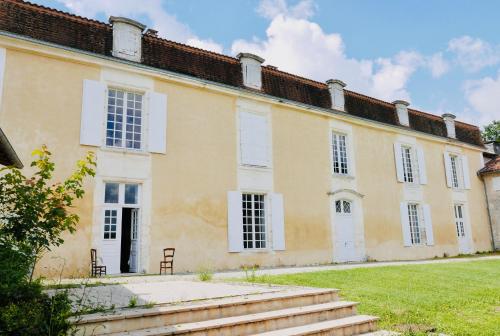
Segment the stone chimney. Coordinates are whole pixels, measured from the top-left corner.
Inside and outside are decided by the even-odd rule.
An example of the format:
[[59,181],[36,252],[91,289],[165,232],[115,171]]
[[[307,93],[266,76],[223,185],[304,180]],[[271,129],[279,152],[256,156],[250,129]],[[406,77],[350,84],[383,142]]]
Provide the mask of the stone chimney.
[[456,138],[455,125],[455,120],[456,116],[452,114],[448,113],[446,113],[442,115],[442,117],[445,123],[447,132],[447,136],[450,138]]
[[242,67],[243,79],[243,84],[248,87],[260,90],[262,86],[261,69],[262,64],[264,61],[264,59],[256,55],[249,53],[240,53],[236,56],[240,61]]
[[397,113],[399,123],[401,125],[409,127],[409,123],[408,108],[409,104],[407,101],[401,100],[397,100],[392,103],[395,105]]
[[346,84],[340,80],[336,79],[331,79],[326,82],[327,83],[331,98],[331,108],[336,110],[345,111],[344,86],[345,88]]
[[124,59],[137,62],[141,62],[142,42],[142,33],[146,26],[136,21],[127,18],[110,16],[109,21],[113,28],[113,48],[112,55]]

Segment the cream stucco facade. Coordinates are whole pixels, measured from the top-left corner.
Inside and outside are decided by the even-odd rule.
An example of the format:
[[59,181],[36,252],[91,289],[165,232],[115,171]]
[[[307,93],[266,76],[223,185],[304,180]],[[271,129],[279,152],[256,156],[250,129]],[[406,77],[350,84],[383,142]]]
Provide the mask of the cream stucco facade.
[[[338,231],[335,200],[349,200],[353,208],[354,243],[359,260],[407,260],[459,254],[453,206],[458,203],[464,206],[466,230],[470,243],[470,252],[491,250],[491,236],[482,181],[474,173],[482,167],[482,149],[465,143],[354,117],[341,112],[331,112],[275,99],[271,97],[104,57],[100,57],[21,39],[0,36],[0,46],[5,52],[2,96],[0,100],[0,122],[23,162],[30,162],[30,152],[45,143],[53,153],[59,181],[70,172],[75,161],[91,150],[98,154],[97,178],[86,181],[86,196],[75,208],[81,219],[75,234],[67,236],[65,244],[43,257],[39,272],[49,276],[60,273],[62,266],[64,276],[81,276],[89,273],[89,248],[102,249],[102,215],[105,181],[141,184],[139,234],[139,272],[156,273],[165,247],[176,247],[175,272],[195,271],[208,267],[215,270],[236,269],[244,265],[275,266],[331,263],[337,260],[338,248],[335,243]],[[164,94],[167,98],[166,152],[131,151],[95,146],[80,145],[81,110],[84,79],[135,90]],[[228,252],[228,191],[268,193],[280,193],[283,199],[285,248]],[[241,164],[239,149],[239,114],[242,106],[268,117],[271,163],[267,168],[246,167]],[[432,245],[404,246],[400,204],[406,201],[429,204],[434,240]],[[411,186],[398,182],[394,154],[394,142],[408,142],[420,146],[425,154],[427,183]],[[443,155],[447,151],[459,153],[469,160],[470,189],[455,189],[447,187]],[[351,172],[347,177],[332,174],[331,131],[341,131],[348,136],[348,150]]]

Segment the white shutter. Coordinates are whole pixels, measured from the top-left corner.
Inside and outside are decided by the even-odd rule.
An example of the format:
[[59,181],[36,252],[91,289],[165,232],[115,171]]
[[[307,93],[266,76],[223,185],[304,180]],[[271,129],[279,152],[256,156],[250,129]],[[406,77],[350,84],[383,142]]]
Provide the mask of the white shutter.
[[394,144],[394,148],[395,162],[396,166],[397,180],[400,182],[404,182],[404,177],[403,166],[401,149],[401,145],[400,143],[396,143]]
[[84,80],[83,83],[82,106],[80,140],[80,144],[95,146],[101,146],[103,142],[103,127],[105,115],[105,104],[106,100],[105,96],[106,90],[106,85],[100,82],[91,80]]
[[420,184],[427,184],[427,180],[426,169],[425,159],[423,149],[420,145],[416,148],[419,176],[419,180]]
[[240,141],[241,163],[244,164],[258,166],[269,166],[269,134],[267,118],[266,116],[259,115],[252,113],[244,112],[240,112]]
[[243,249],[243,233],[242,210],[242,193],[238,191],[229,191],[228,194],[228,248],[229,252],[241,252]]
[[402,226],[403,240],[404,246],[412,246],[411,239],[411,237],[409,225],[408,206],[407,202],[401,202],[400,205],[401,224]]
[[272,232],[273,250],[285,250],[285,234],[284,219],[283,198],[282,194],[274,193],[271,196],[271,210],[272,228]]
[[461,157],[462,168],[463,176],[464,189],[471,189],[471,186],[469,168],[468,160],[467,156],[463,155]]
[[343,110],[345,102],[344,101],[344,94],[343,90],[335,89],[334,92],[334,106],[339,109]]
[[148,144],[148,151],[156,153],[166,153],[167,113],[167,95],[155,92],[149,92],[149,121]]
[[452,178],[451,161],[449,153],[445,152],[444,155],[445,172],[446,178],[447,187],[452,188]]
[[425,229],[427,241],[427,245],[434,245],[433,230],[432,220],[431,216],[430,207],[428,204],[423,204],[425,205],[422,205],[424,220]]

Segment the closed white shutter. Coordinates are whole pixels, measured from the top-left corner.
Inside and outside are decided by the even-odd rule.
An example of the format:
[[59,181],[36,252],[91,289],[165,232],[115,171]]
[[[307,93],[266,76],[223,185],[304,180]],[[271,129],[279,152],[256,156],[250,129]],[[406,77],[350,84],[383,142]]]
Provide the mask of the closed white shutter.
[[427,203],[422,206],[423,212],[425,229],[427,242],[427,245],[434,245],[433,230],[432,220],[431,215],[430,207]]
[[423,148],[419,146],[416,148],[419,176],[419,180],[420,184],[427,184],[427,180],[426,169],[425,159],[423,149]]
[[468,160],[467,156],[463,155],[461,157],[462,168],[463,176],[464,188],[467,189],[471,189],[471,186],[469,168]]
[[243,164],[257,166],[269,166],[269,134],[267,117],[264,116],[246,112],[240,112],[240,141],[241,163]]
[[228,194],[228,248],[229,252],[241,252],[243,249],[243,233],[242,210],[242,193],[238,191],[229,191]]
[[403,240],[404,246],[412,246],[411,239],[411,237],[409,225],[408,206],[407,202],[401,202],[400,205],[401,224],[402,226]]
[[148,151],[156,153],[166,153],[166,145],[167,123],[167,95],[155,92],[149,92],[149,121],[148,144]]
[[343,90],[335,89],[334,92],[334,106],[339,109],[343,110],[344,108],[344,94]]
[[105,104],[106,100],[105,96],[106,92],[106,85],[100,82],[91,80],[84,80],[83,83],[82,106],[80,140],[80,144],[95,146],[101,146],[103,142],[103,127],[105,115]]
[[451,188],[452,188],[452,178],[451,161],[449,153],[445,152],[444,155],[444,162],[445,168],[446,182],[448,187]]
[[403,166],[401,149],[401,145],[400,143],[396,143],[394,144],[394,148],[395,162],[396,166],[397,180],[400,182],[404,182],[404,177]]
[[284,217],[283,198],[282,194],[274,193],[271,196],[271,210],[272,228],[272,232],[273,250],[285,250],[285,234]]

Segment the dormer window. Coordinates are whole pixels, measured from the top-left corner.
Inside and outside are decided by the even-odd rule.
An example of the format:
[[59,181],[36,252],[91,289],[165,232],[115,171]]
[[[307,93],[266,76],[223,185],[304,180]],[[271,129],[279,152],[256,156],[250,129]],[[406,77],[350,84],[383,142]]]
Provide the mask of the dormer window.
[[262,86],[261,71],[261,65],[264,61],[264,59],[258,56],[248,53],[241,53],[236,56],[240,61],[242,66],[243,80],[243,84],[248,87],[260,90]]
[[113,56],[137,62],[141,62],[142,36],[142,32],[146,26],[140,23],[130,19],[121,17],[115,17],[111,16],[109,20],[113,27]]
[[395,105],[397,113],[399,123],[403,126],[409,126],[408,106],[409,104],[408,102],[401,100],[397,100],[392,103]]

